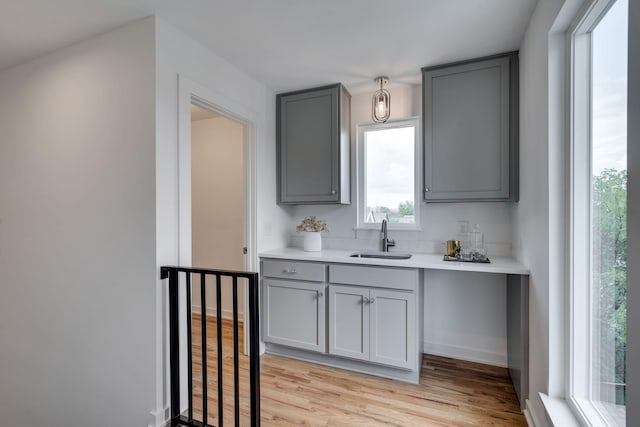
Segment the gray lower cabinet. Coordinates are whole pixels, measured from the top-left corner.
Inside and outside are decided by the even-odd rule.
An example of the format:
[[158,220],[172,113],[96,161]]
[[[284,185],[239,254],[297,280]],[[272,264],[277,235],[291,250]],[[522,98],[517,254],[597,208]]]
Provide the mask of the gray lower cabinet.
[[329,285],[329,354],[364,360],[397,367],[409,369],[415,365],[416,353],[415,333],[416,325],[415,296],[413,292],[391,290],[353,286]]
[[419,317],[420,271],[416,269],[410,269],[340,264],[330,264],[329,269],[329,354],[363,360],[406,369],[418,369],[420,325]]
[[507,324],[508,362],[509,372],[522,409],[526,409],[526,402],[529,397],[529,284],[529,275],[515,275],[509,274],[507,277]]
[[518,56],[516,51],[511,53],[440,66],[423,68],[424,199],[428,202],[482,201],[518,201]]
[[341,84],[327,86],[277,95],[276,117],[277,163],[277,201],[281,204],[350,204],[350,146],[349,142],[350,110],[350,95]]
[[263,259],[261,263],[263,311],[263,336],[268,352],[416,383],[419,381],[422,327],[422,311],[419,307],[422,300],[421,270],[417,269],[300,261],[281,259]]
[[263,310],[263,337],[265,341],[311,351],[320,352],[326,352],[326,310],[325,303],[326,299],[325,264],[280,260],[264,260],[262,264]]

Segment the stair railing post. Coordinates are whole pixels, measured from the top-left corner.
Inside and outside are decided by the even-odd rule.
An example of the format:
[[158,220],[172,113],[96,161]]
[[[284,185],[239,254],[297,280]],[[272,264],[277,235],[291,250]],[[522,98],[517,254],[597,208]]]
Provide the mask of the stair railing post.
[[250,384],[251,390],[250,395],[251,417],[251,427],[260,427],[260,343],[259,320],[259,309],[258,274],[255,273],[249,277],[249,331],[250,361]]
[[171,270],[169,273],[169,317],[170,339],[170,389],[171,411],[171,427],[178,426],[178,421],[180,414],[180,384],[179,329],[179,309],[178,270]]

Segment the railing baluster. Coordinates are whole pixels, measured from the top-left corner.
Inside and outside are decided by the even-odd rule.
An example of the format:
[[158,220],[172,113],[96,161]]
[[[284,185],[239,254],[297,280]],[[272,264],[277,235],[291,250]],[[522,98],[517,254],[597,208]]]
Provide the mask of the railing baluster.
[[221,277],[218,273],[216,276],[216,315],[217,337],[217,359],[218,391],[218,427],[223,427],[224,423],[223,386],[223,357],[222,324],[222,300],[221,281]]
[[202,381],[203,403],[202,407],[203,415],[203,424],[206,426],[208,422],[207,391],[208,391],[207,372],[207,360],[206,325],[206,277],[204,273],[200,273],[201,283],[201,320],[202,364]]
[[193,388],[192,365],[192,306],[191,295],[191,273],[186,273],[186,291],[187,325],[187,357],[188,363],[187,367],[188,397],[188,418],[189,422],[193,422]]
[[237,277],[233,275],[232,280],[233,302],[233,344],[234,366],[234,411],[235,426],[240,426],[239,415],[239,354],[238,349],[239,345],[238,334],[238,297],[237,293],[238,289]]

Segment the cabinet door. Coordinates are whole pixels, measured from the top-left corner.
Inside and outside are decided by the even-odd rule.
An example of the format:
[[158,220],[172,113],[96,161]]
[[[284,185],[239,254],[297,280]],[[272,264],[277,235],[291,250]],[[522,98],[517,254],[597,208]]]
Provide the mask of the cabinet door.
[[325,319],[325,284],[319,283],[275,280],[263,278],[265,324],[264,335],[264,341],[320,352],[326,352]]
[[369,360],[369,288],[345,286],[337,286],[329,285],[329,353],[336,355],[365,360]]
[[517,168],[517,161],[513,161],[517,150],[516,120],[517,106],[512,104],[512,93],[518,89],[511,85],[511,69],[517,66],[517,55],[508,55],[454,65],[423,69],[424,159],[424,197],[426,201],[489,200],[507,200],[515,194],[517,183],[513,168]]
[[341,84],[337,84],[318,88],[281,94],[277,96],[278,203],[300,204],[313,203],[339,203],[346,204],[350,203],[349,149],[350,96]]
[[375,289],[370,289],[370,334],[371,338],[370,347],[370,361],[413,370],[416,360],[416,352],[415,331],[416,325],[415,294],[411,292]]

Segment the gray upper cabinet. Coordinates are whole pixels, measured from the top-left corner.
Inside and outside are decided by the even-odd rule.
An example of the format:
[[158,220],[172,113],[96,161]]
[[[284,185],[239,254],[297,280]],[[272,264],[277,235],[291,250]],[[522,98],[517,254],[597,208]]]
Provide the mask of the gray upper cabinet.
[[350,204],[350,164],[349,155],[350,95],[340,83],[328,86],[277,95],[277,172],[278,204]]
[[511,53],[440,66],[423,68],[424,182],[424,199],[428,202],[482,201],[518,201],[518,52]]

